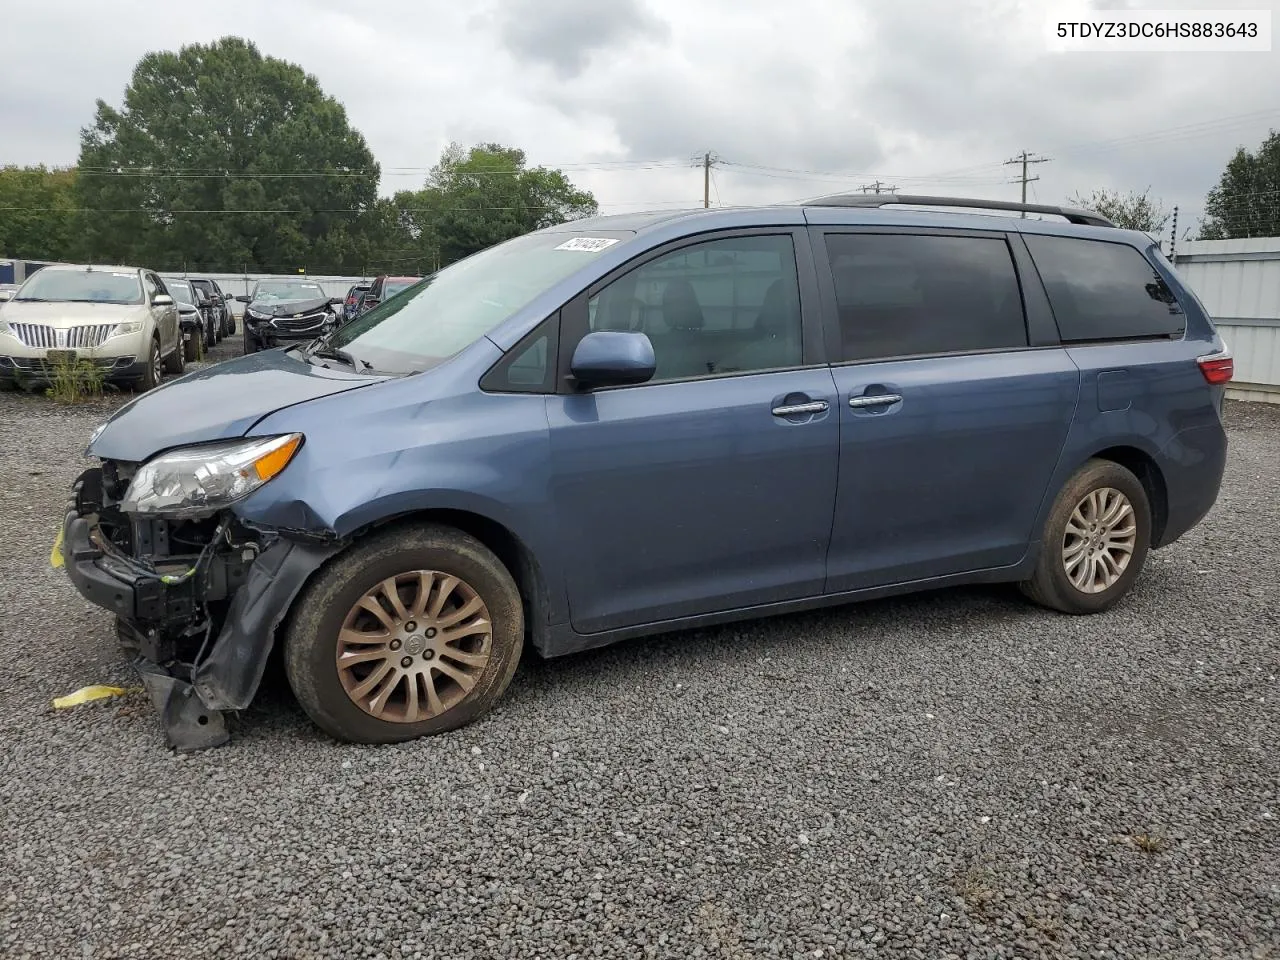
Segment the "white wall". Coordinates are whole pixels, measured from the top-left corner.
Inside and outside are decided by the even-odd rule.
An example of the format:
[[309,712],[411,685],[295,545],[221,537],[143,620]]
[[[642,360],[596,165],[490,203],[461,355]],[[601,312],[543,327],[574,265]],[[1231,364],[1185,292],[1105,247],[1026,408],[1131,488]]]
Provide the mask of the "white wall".
[[1184,242],[1175,250],[1176,267],[1179,273],[1204,304],[1233,353],[1235,360],[1235,377],[1226,395],[1236,399],[1280,403],[1280,237]]

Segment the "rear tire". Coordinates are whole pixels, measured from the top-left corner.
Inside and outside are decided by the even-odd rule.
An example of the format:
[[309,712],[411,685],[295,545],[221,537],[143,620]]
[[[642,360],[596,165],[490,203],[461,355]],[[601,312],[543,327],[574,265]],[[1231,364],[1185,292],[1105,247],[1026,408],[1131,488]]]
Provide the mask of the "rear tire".
[[[427,525],[391,529],[360,543],[325,567],[296,600],[285,637],[284,658],[287,676],[300,704],[317,726],[337,739],[360,743],[397,743],[464,727],[489,711],[502,695],[514,674],[523,648],[524,624],[522,601],[514,579],[495,555],[474,537],[450,527]],[[368,604],[372,602],[384,614],[375,618]],[[339,664],[339,656],[352,659],[346,667]]]
[[1127,594],[1140,574],[1151,543],[1151,512],[1146,490],[1133,472],[1111,461],[1091,459],[1072,475],[1059,493],[1049,513],[1042,536],[1041,550],[1032,579],[1019,585],[1025,595],[1042,606],[1075,615],[1100,613],[1110,608]]

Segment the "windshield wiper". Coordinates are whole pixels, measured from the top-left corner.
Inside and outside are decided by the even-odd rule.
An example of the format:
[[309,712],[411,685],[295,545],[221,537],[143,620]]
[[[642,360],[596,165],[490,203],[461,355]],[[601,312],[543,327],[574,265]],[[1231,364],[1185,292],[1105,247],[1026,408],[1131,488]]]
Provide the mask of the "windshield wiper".
[[45,299],[47,298],[27,296],[18,297],[12,298],[16,301],[25,302],[49,302]]
[[362,359],[358,359],[348,352],[342,349],[321,344],[308,352],[307,356],[325,359],[335,359],[358,371],[362,368],[370,371],[374,369],[371,363]]

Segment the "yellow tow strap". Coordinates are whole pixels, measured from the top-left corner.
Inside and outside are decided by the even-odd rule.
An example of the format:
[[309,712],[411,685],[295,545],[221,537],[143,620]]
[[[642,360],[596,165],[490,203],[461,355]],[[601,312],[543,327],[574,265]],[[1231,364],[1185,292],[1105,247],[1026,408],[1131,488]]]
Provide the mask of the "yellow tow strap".
[[82,688],[66,696],[54,698],[52,702],[55,709],[64,709],[107,698],[123,696],[129,693],[141,690],[141,688],[125,688],[103,685],[91,685]]
[[51,551],[50,560],[51,566],[56,569],[64,567],[64,559],[62,549],[64,540],[62,527],[60,525]]

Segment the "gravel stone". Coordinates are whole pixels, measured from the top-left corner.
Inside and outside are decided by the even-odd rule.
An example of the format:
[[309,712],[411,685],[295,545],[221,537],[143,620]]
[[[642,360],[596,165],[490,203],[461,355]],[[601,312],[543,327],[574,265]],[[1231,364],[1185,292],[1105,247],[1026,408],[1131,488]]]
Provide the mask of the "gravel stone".
[[114,644],[109,616],[80,599],[47,559],[64,498],[90,432],[122,398],[70,409],[41,398],[3,393],[0,397],[0,603],[0,956],[7,958],[349,958],[788,957],[1041,958],[1277,958],[1280,937],[1280,409],[1229,403],[1230,457],[1223,494],[1211,517],[1177,544],[1154,554],[1132,597],[1102,617],[1069,617],[1038,610],[1006,588],[961,589],[638,641],[551,662],[529,656],[497,710],[470,728],[426,741],[374,748],[333,743],[307,722],[277,673],[235,725],[231,745],[173,762],[149,702],[139,694],[55,712],[49,700],[90,683],[138,684]]

